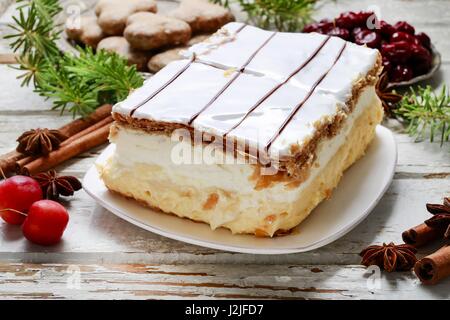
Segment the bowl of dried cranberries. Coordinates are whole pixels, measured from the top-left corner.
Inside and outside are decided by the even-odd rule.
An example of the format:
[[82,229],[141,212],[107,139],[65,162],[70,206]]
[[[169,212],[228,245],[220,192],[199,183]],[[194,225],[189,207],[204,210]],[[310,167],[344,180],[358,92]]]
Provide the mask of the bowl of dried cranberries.
[[441,63],[441,57],[433,45],[428,35],[422,32],[416,32],[415,28],[405,21],[400,21],[394,24],[390,24],[383,20],[378,20],[376,16],[373,12],[344,12],[334,19],[325,19],[309,24],[304,27],[303,32],[316,32],[327,35],[336,36],[359,45],[363,45],[379,50],[382,56],[383,67],[389,78],[389,87],[409,85],[432,77],[439,68]]

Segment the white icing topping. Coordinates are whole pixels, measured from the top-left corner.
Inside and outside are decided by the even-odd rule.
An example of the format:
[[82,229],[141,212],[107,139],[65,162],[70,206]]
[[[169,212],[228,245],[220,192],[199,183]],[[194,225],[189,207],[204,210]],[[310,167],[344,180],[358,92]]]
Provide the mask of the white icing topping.
[[189,60],[182,60],[180,61],[175,61],[171,63],[164,68],[164,72],[159,72],[149,79],[146,80],[141,88],[134,90],[124,101],[117,103],[112,111],[128,115],[132,110],[142,102],[146,100],[150,95],[158,90],[161,86],[161,84],[166,83],[188,64],[189,64]]
[[[239,23],[229,23],[209,39],[190,48],[186,53],[194,62],[187,60],[173,62],[147,81],[124,101],[115,105],[114,111],[137,118],[191,125],[197,130],[239,139],[261,148],[270,143],[270,153],[272,157],[288,155],[292,144],[301,145],[315,133],[315,124],[330,120],[339,112],[345,112],[345,103],[350,96],[353,83],[374,67],[378,51],[346,42],[339,38],[316,34],[288,33],[275,33]],[[278,135],[281,126],[284,130]]]
[[[203,64],[193,63],[172,84],[166,87],[163,91],[141,107],[137,109],[133,115],[137,118],[148,118],[150,114],[151,118],[160,121],[183,123],[187,123],[192,115],[206,105],[227,82],[232,78],[236,71],[227,72],[221,69],[211,67]],[[196,99],[190,99],[193,95]]]
[[195,120],[194,127],[200,130],[221,135],[227,133],[237,122],[243,118],[247,111],[261,99],[266,93],[279,84],[275,79],[263,76],[257,76],[243,73],[236,79],[220,97]]

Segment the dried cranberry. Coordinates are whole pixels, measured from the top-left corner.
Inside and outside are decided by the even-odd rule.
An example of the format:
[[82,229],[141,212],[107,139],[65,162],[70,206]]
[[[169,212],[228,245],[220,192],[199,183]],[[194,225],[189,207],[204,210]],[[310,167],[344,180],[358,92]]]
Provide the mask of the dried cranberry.
[[415,33],[415,31],[414,27],[409,24],[405,21],[398,21],[394,26],[394,27],[396,31],[400,31],[408,33],[412,35],[416,34]]
[[391,35],[390,41],[391,43],[395,42],[404,41],[411,43],[419,44],[418,40],[413,36],[405,32],[398,31]]
[[[356,13],[356,21],[357,25],[361,27],[366,28],[368,27],[368,21],[371,16],[374,15],[374,12],[366,12],[360,11],[362,12]],[[372,22],[375,22],[377,21],[377,19],[375,15],[375,21]]]
[[428,61],[425,61],[421,62],[411,63],[414,69],[415,75],[422,75],[428,73],[433,68],[432,63],[426,62]]
[[360,45],[366,45],[371,48],[379,48],[381,44],[381,36],[375,32],[370,30],[361,30],[360,32],[355,35],[355,43],[359,44]]
[[390,24],[383,20],[381,20],[380,23],[380,32],[384,37],[389,38],[390,38],[395,31],[396,31],[394,27]]
[[336,27],[332,29],[327,33],[327,34],[331,36],[336,36],[341,38],[345,40],[349,40],[350,38],[350,32],[346,29],[341,28],[337,27]]
[[422,75],[428,73],[431,69],[432,65],[424,61],[422,62],[413,62],[412,65],[414,71],[414,75],[417,76]]
[[356,13],[352,12],[345,12],[340,14],[338,18],[335,19],[335,23],[338,27],[347,29],[351,29],[357,26],[361,23],[360,17],[358,17]]
[[333,22],[331,22],[328,20],[325,19],[320,22],[313,23],[309,24],[304,27],[303,32],[309,33],[312,32],[316,32],[324,34],[327,34],[334,26]]
[[426,48],[430,49],[431,47],[431,41],[429,37],[426,33],[421,32],[415,35],[416,38],[421,44],[423,46]]
[[303,32],[307,33],[314,32],[318,32],[319,29],[318,24],[319,23],[312,23],[305,25],[305,27],[303,28]]
[[410,57],[411,55],[411,44],[405,41],[401,41],[397,42],[388,44],[383,44],[381,47],[381,51],[382,55],[391,61],[395,63],[403,63],[407,61]]
[[323,23],[333,23],[333,20],[327,19],[329,18],[326,18],[322,19],[318,22]]
[[389,79],[393,82],[396,82],[407,81],[413,78],[414,72],[413,74],[413,70],[411,66],[403,65],[397,65],[391,70]]
[[353,39],[355,38],[356,34],[360,33],[363,30],[368,30],[361,27],[356,27],[351,30],[351,35]]
[[326,34],[327,33],[332,29],[334,28],[334,26],[333,22],[328,21],[324,22],[320,21],[322,22],[319,22],[318,26],[321,32],[322,33]]
[[411,57],[412,59],[425,60],[429,60],[431,63],[431,59],[432,57],[430,51],[423,47],[424,46],[414,44],[414,45],[411,46]]
[[432,55],[427,49],[420,45],[413,45],[411,48],[411,56],[410,60],[414,70],[414,74],[418,75],[426,73],[431,69],[432,65]]
[[390,60],[389,60],[385,57],[383,57],[382,62],[383,67],[383,71],[388,72],[390,72],[392,68],[392,64]]

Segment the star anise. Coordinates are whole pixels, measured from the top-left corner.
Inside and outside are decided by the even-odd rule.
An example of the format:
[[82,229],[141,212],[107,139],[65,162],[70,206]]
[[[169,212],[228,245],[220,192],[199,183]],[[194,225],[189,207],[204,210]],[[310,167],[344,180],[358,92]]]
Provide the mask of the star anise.
[[16,150],[21,153],[28,155],[48,155],[52,151],[58,149],[61,142],[68,138],[58,130],[41,129],[39,128],[37,129],[33,129],[25,132],[16,140],[19,142],[18,146]]
[[382,102],[382,105],[384,109],[386,114],[390,115],[393,107],[397,103],[402,99],[402,95],[399,94],[393,91],[388,89],[389,80],[386,72],[385,72],[380,76],[379,80],[376,85],[375,89],[378,96]]
[[407,271],[412,268],[417,260],[415,254],[417,251],[413,246],[406,244],[396,245],[392,242],[388,244],[383,243],[383,245],[372,245],[363,250],[360,254],[363,258],[361,264],[367,266],[376,265],[388,272],[397,271]]
[[426,204],[427,209],[433,216],[433,217],[425,221],[425,224],[431,228],[437,229],[441,229],[446,230],[444,236],[446,239],[450,239],[450,197],[445,197],[443,204]]
[[83,187],[81,183],[76,177],[70,176],[58,176],[54,170],[52,170],[47,172],[38,174],[32,177],[40,184],[43,191],[44,195],[47,199],[57,200],[60,195],[65,196],[73,196],[74,192],[79,190]]

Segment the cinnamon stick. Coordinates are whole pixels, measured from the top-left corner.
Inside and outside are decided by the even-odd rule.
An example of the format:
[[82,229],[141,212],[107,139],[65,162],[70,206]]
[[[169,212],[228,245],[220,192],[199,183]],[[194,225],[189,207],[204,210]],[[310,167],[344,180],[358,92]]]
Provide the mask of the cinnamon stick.
[[14,171],[16,162],[17,161],[25,157],[26,156],[16,151],[12,151],[3,155],[0,155],[0,169],[6,174],[10,172]]
[[[58,129],[60,132],[69,137],[61,145],[61,146],[75,139],[93,131],[107,123],[113,122],[111,115],[112,107],[110,104],[105,104],[96,109],[96,110],[84,118],[78,119],[71,122]],[[39,157],[22,155],[14,151],[0,157],[0,167],[5,173],[13,171],[17,173],[22,173],[24,166],[37,159]]]
[[[113,122],[113,120],[112,116],[109,116],[104,119],[89,127],[77,133],[65,140],[60,144],[60,148],[71,143],[76,140],[83,136],[100,128],[107,124],[109,124]],[[15,164],[15,169],[17,173],[21,173],[24,172],[23,168],[28,164],[33,161],[39,158],[38,156],[28,156],[26,157],[18,160]]]
[[430,228],[424,223],[421,224],[416,226],[410,229],[403,232],[402,235],[403,241],[407,244],[413,245],[415,247],[420,247],[427,244],[439,239],[442,239],[445,231],[445,229],[435,228]]
[[23,167],[27,164],[38,158],[38,156],[24,156],[26,157],[22,158],[15,162],[15,172],[19,174],[23,172]]
[[61,147],[69,144],[83,136],[88,134],[104,126],[113,122],[114,121],[111,115],[102,120],[79,132],[70,137],[62,142],[60,146]]
[[446,245],[434,253],[416,262],[414,267],[414,271],[417,276],[421,281],[423,283],[427,285],[433,285],[446,278],[450,276],[450,246]]
[[111,115],[112,107],[110,104],[105,104],[96,109],[96,110],[84,118],[77,119],[62,127],[57,129],[62,133],[69,137],[70,137],[79,132],[93,125],[107,117]]
[[110,124],[109,123],[85,135],[65,145],[54,151],[50,152],[48,156],[38,158],[23,166],[22,170],[23,174],[34,175],[40,172],[46,171],[78,155],[104,143],[107,141],[109,133]]

